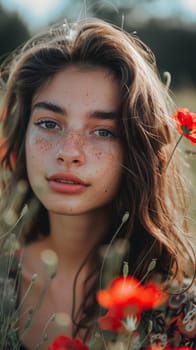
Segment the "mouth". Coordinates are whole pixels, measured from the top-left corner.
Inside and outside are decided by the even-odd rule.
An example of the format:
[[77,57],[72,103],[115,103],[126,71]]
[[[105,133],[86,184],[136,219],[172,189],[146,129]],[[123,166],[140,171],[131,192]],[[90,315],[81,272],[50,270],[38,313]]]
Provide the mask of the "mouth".
[[55,181],[59,183],[70,184],[77,184],[81,185],[83,183],[79,182],[70,180],[66,180],[59,178],[51,180],[54,181]]
[[49,181],[55,181],[60,183],[71,184],[78,184],[86,186],[88,186],[88,184],[84,181],[75,175],[70,173],[57,173],[47,177],[48,182]]
[[89,185],[75,175],[69,174],[59,173],[61,174],[55,174],[47,178],[49,185],[52,190],[56,192],[62,192],[60,193],[70,194],[79,193],[85,190]]

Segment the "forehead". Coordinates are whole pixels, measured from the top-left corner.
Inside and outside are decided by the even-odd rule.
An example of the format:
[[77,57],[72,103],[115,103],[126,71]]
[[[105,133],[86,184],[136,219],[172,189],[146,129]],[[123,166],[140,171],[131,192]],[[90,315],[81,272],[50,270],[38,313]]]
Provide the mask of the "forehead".
[[37,91],[33,98],[32,104],[44,100],[48,100],[52,102],[68,104],[73,98],[77,100],[77,104],[84,104],[93,103],[94,105],[102,103],[104,108],[111,108],[118,109],[120,104],[120,83],[114,76],[112,72],[108,69],[100,67],[79,67],[74,65],[70,65],[57,73],[51,78],[41,87]]

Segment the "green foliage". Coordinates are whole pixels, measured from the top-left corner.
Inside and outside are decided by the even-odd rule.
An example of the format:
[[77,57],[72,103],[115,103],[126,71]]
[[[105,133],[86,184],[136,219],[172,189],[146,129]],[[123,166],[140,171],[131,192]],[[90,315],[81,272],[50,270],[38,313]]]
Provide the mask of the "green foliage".
[[24,42],[28,39],[30,35],[26,25],[23,22],[19,16],[14,12],[9,12],[5,10],[1,5],[0,8],[0,44],[1,42],[0,49],[0,64],[4,58],[13,50]]
[[138,6],[133,0],[128,6],[122,5],[117,7],[106,5],[107,3],[103,7],[104,1],[97,1],[91,6],[91,10],[94,16],[108,21],[123,28],[130,33],[136,31],[138,36],[148,45],[155,54],[158,67],[161,73],[168,70],[172,76],[172,87],[187,85],[191,84],[196,85],[196,72],[195,68],[196,54],[196,28],[183,25],[177,18],[173,18],[173,21],[169,20],[161,20],[155,18],[143,23],[137,23],[137,20],[134,16],[133,10]]
[[137,34],[151,49],[155,54],[158,67],[161,74],[165,71],[169,71],[172,76],[172,88],[191,84],[196,86],[196,71],[195,67],[196,57],[196,26],[183,23],[180,19],[176,17],[168,19],[161,19],[155,16],[155,17],[149,20],[143,21],[137,18],[137,13],[145,11],[147,7],[143,8],[143,4],[147,5],[151,2],[157,2],[157,0],[143,0],[139,1],[133,0],[122,1],[112,0],[85,0],[87,1],[77,0],[74,4],[70,1],[65,7],[62,19],[65,17],[65,13],[74,20],[79,17],[91,16],[105,20],[122,28],[129,32],[137,32]]
[[158,66],[161,72],[165,71],[169,71],[172,76],[172,87],[181,86],[191,85],[196,85],[196,72],[195,68],[196,54],[196,48],[195,44],[196,40],[196,28],[188,27],[180,25],[180,23],[176,23],[173,27],[172,23],[167,20],[152,20],[144,26],[139,29],[138,33],[141,39],[154,51],[157,61]]
[[[196,86],[196,72],[195,68],[196,54],[196,28],[183,24],[179,19],[175,18],[168,20],[162,20],[155,18],[145,22],[138,21],[135,14],[136,9],[142,10],[142,4],[153,2],[157,0],[142,0],[138,2],[134,0],[123,1],[107,0],[76,0],[73,5],[72,1],[66,2],[61,20],[68,19],[74,19],[83,18],[87,16],[98,17],[125,29],[127,32],[137,32],[138,36],[150,47],[156,56],[157,64],[161,74],[165,71],[169,71],[172,76],[172,88],[191,84]],[[8,12],[0,5],[0,63],[7,54],[17,47],[27,39],[29,38],[29,32],[27,27],[22,21],[20,17],[14,12]]]

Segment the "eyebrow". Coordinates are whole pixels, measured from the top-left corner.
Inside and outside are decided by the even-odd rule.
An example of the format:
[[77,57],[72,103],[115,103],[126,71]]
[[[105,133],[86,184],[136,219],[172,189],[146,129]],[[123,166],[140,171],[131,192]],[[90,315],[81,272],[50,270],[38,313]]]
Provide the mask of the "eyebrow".
[[[32,106],[32,108],[31,113],[32,113],[37,109],[42,109],[54,112],[59,114],[66,115],[66,109],[65,109],[62,107],[53,103],[44,101],[41,101]],[[117,112],[113,111],[106,111],[98,110],[96,111],[90,112],[90,118],[94,119],[107,120],[112,120],[116,119],[117,115]]]
[[90,114],[90,118],[100,119],[102,120],[107,119],[111,120],[116,119],[117,115],[117,112],[109,111],[111,112],[101,111],[95,111]]
[[49,110],[50,111],[61,114],[65,114],[66,112],[64,108],[60,107],[60,106],[50,102],[41,101],[43,102],[39,102],[32,106],[32,108],[31,112],[34,112],[34,110],[39,109]]

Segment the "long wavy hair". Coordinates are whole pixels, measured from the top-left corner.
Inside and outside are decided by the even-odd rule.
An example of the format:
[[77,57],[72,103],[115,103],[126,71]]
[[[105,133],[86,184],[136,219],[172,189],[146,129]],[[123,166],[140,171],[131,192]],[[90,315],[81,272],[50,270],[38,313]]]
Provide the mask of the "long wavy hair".
[[[31,111],[31,102],[36,91],[58,72],[71,64],[81,67],[103,67],[109,69],[117,79],[121,88],[122,95],[120,116],[117,121],[124,153],[123,176],[119,192],[112,204],[112,228],[105,239],[105,243],[109,243],[125,212],[129,211],[129,219],[119,233],[117,237],[129,239],[130,245],[126,258],[129,266],[129,273],[141,279],[144,275],[152,259],[157,259],[156,271],[170,273],[184,271],[182,252],[188,257],[193,258],[190,244],[183,225],[184,211],[184,194],[174,160],[167,170],[167,164],[174,141],[170,115],[173,107],[166,87],[162,82],[157,71],[155,59],[150,49],[133,34],[129,34],[118,28],[100,20],[94,19],[85,20],[80,22],[55,26],[46,32],[32,39],[18,52],[1,67],[1,78],[4,83],[4,101],[3,132],[5,153],[1,161],[2,168],[10,171],[9,181],[2,182],[0,187],[4,194],[4,207],[8,206],[18,183],[24,180],[28,183],[25,160],[25,135]],[[88,278],[93,278],[93,282],[88,290],[81,306],[82,315],[76,323],[75,335],[81,327],[87,328],[96,311],[96,304],[89,295],[95,295],[101,261],[97,259]],[[40,203],[38,212],[25,233],[25,242],[29,242],[49,233],[48,215],[46,209]],[[21,207],[35,197],[29,185],[28,190],[21,203]]]

